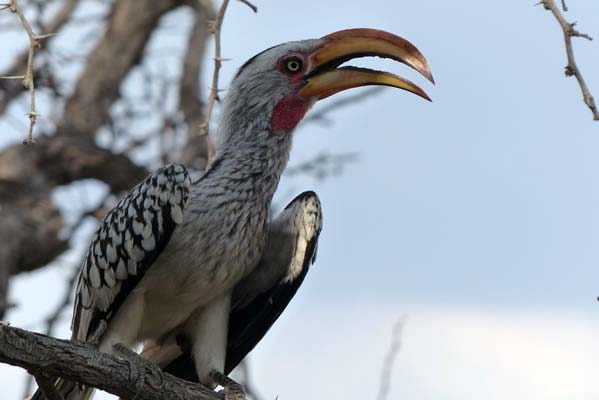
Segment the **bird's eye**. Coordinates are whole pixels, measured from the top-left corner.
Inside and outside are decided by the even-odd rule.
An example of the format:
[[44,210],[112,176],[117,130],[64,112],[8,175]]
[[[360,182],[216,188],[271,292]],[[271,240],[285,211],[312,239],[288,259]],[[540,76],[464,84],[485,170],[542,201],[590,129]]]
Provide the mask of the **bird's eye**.
[[284,71],[290,74],[296,73],[302,69],[303,65],[303,61],[296,57],[295,57],[287,59],[284,63]]

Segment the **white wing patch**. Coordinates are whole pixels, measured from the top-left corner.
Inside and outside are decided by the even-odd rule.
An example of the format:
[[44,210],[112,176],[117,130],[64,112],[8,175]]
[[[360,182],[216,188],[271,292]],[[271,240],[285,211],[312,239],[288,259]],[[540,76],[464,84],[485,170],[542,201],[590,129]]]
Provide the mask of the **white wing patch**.
[[120,304],[117,297],[121,299],[133,288],[167,243],[176,225],[183,221],[183,212],[188,201],[191,188],[191,182],[188,172],[182,165],[173,164],[161,168],[131,190],[107,215],[95,234],[89,246],[86,257],[79,274],[72,325],[73,338],[84,341],[92,334],[89,328],[98,323],[99,319],[109,319],[115,308]]
[[[304,262],[306,254],[309,250],[309,244],[313,239],[318,237],[322,228],[322,212],[320,202],[314,193],[314,196],[307,196],[293,205],[293,211],[295,215],[293,223],[298,231],[298,235],[296,236],[295,251],[289,266],[288,272],[284,279],[284,282],[289,282],[295,279],[301,272],[304,267]],[[316,249],[314,247],[311,261],[313,264],[316,254]]]

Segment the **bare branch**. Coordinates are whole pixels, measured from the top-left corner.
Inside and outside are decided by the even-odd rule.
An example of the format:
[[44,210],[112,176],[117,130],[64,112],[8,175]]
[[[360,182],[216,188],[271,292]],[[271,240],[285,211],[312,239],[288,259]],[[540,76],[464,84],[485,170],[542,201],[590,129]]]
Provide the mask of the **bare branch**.
[[97,129],[106,123],[113,103],[119,98],[121,84],[130,71],[142,58],[151,34],[155,31],[162,16],[181,5],[179,0],[138,0],[134,2],[114,2],[104,33],[88,56],[85,66],[70,97],[66,100],[61,120],[57,124],[58,133],[93,139]]
[[[50,32],[58,33],[64,25],[69,22],[73,12],[80,0],[66,0],[61,8],[47,25],[46,30],[43,35],[46,35]],[[12,100],[18,97],[17,95],[23,90],[23,85],[18,85],[8,84],[4,82],[0,82],[0,113],[4,112]],[[25,52],[15,57],[15,60],[9,68],[5,71],[4,75],[14,76],[26,69],[28,61],[28,51]],[[54,36],[50,36],[46,41],[46,49],[48,43]],[[26,77],[22,75],[16,77],[21,80]],[[1,77],[5,79],[8,77]]]
[[212,2],[196,2],[194,12],[194,24],[189,37],[187,48],[183,61],[181,78],[179,86],[179,103],[187,125],[187,144],[184,149],[181,161],[189,167],[199,170],[205,169],[209,156],[214,153],[213,144],[209,135],[198,134],[197,130],[206,119],[204,112],[204,105],[200,95],[200,78],[206,44],[209,36],[208,27],[208,21],[215,19],[215,12],[212,6]]
[[401,337],[405,321],[404,319],[400,319],[395,324],[392,330],[391,343],[383,363],[383,368],[381,374],[381,380],[379,388],[379,392],[377,398],[379,400],[386,400],[388,397],[390,386],[390,381],[393,368],[393,365],[401,346]]
[[[575,23],[568,23],[553,0],[542,0],[539,4],[543,5],[545,9],[551,11],[561,26],[563,31],[568,62],[568,63],[565,69],[566,76],[575,76],[582,91],[584,103],[589,107],[593,115],[593,119],[599,121],[599,113],[593,97],[590,92],[578,67],[575,60],[571,38],[574,37],[580,37],[592,40],[590,36],[574,29]],[[561,3],[565,11],[567,8],[564,2]]]
[[[142,358],[133,354],[122,357],[99,352],[89,344],[56,339],[47,336],[0,324],[0,362],[23,368],[36,376],[50,379],[59,377],[103,390],[126,399],[137,398],[141,400],[222,400],[223,396],[200,385],[183,380],[162,372],[157,366]],[[136,379],[136,375],[146,377],[143,379]],[[133,373],[139,368],[138,374]]]
[[19,6],[18,0],[11,0],[7,7],[11,12],[16,14],[19,18],[23,27],[27,33],[29,38],[29,44],[27,62],[25,74],[22,83],[25,88],[28,89],[30,96],[30,109],[28,114],[30,122],[28,132],[23,144],[27,144],[34,143],[33,136],[33,130],[37,120],[35,97],[35,85],[33,73],[33,61],[36,49],[41,47],[41,40],[53,35],[49,33],[41,35],[36,35],[33,31],[30,25]]
[[[205,121],[200,126],[199,131],[200,135],[209,135],[209,128],[213,110],[216,101],[219,100],[218,95],[219,90],[218,87],[219,75],[221,66],[223,60],[221,56],[221,28],[224,17],[229,1],[230,0],[223,0],[222,4],[218,12],[214,21],[209,22],[209,28],[214,37],[214,67],[211,87],[206,109]],[[208,158],[207,167],[213,159],[213,153],[208,153]]]

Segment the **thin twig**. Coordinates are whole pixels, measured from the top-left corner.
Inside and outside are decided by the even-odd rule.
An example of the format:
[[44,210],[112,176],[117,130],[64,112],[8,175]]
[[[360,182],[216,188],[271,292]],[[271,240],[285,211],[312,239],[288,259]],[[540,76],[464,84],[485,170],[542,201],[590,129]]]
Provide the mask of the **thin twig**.
[[[539,4],[543,5],[545,9],[551,11],[561,26],[563,31],[568,62],[568,63],[565,69],[566,76],[575,76],[581,89],[584,101],[591,111],[593,115],[593,119],[599,121],[599,113],[593,97],[590,92],[576,63],[573,50],[571,38],[574,37],[581,37],[590,40],[594,40],[589,35],[579,32],[574,28],[575,24],[567,22],[553,0],[542,0]],[[562,2],[563,10],[568,10],[564,2]]]
[[[35,5],[38,9],[36,13],[38,25],[44,29],[43,33],[53,32],[58,33],[67,23],[70,24],[72,15],[80,0],[64,0],[61,8],[55,13],[53,18],[46,24],[41,24],[39,20],[46,14],[45,8],[50,2],[36,2]],[[11,102],[20,97],[23,86],[12,83],[8,83],[0,82],[0,101],[0,115],[4,112]],[[47,64],[40,68],[39,73],[35,72],[34,76],[42,76],[36,79],[36,90],[38,90],[40,85],[47,87],[58,97],[65,97],[57,93],[59,89],[56,80]],[[12,63],[3,73],[3,75],[23,75],[19,73],[26,69],[28,57],[28,49],[15,56]],[[44,43],[46,50],[52,37],[49,37]],[[22,25],[15,20],[15,26],[22,30]],[[45,10],[38,10],[41,6]],[[25,79],[24,76],[18,80]],[[39,57],[38,52],[35,57]]]
[[383,363],[383,368],[381,374],[381,378],[377,400],[386,400],[388,396],[390,387],[390,381],[393,368],[393,365],[401,346],[401,336],[406,321],[402,318],[396,322],[392,330],[391,343]]
[[41,47],[41,40],[54,35],[52,33],[41,35],[36,35],[33,31],[30,25],[19,6],[17,0],[11,0],[10,3],[0,6],[0,10],[8,9],[13,13],[17,14],[23,27],[29,36],[29,45],[26,71],[22,83],[24,87],[28,89],[30,96],[30,109],[27,114],[30,121],[28,132],[23,144],[27,144],[34,143],[33,134],[33,130],[37,120],[35,97],[35,86],[33,72],[33,62],[35,51],[35,49]]
[[[218,95],[219,90],[218,88],[219,74],[223,59],[221,56],[221,28],[224,17],[229,1],[230,0],[224,0],[218,12],[215,20],[209,22],[209,30],[214,36],[214,45],[215,49],[214,54],[214,67],[211,87],[206,110],[205,121],[201,124],[199,129],[200,135],[209,135],[209,130],[210,122],[215,102],[219,100]],[[208,160],[207,165],[211,163],[213,156],[213,150],[209,148]]]

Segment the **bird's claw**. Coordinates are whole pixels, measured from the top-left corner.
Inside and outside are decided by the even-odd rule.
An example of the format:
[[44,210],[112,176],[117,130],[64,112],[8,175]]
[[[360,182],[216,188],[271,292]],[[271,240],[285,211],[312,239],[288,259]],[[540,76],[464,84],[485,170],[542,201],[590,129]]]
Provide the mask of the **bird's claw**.
[[224,396],[225,400],[246,400],[246,394],[244,389],[242,385],[238,383],[234,383],[224,388]]
[[101,338],[105,331],[107,327],[107,323],[105,319],[101,319],[99,323],[97,328],[96,329],[92,334],[86,342],[90,344],[96,348],[99,344]]
[[[146,360],[136,353],[121,343],[116,343],[113,347],[114,351],[122,356],[129,365],[130,371],[130,378],[135,383],[136,390],[138,394],[146,383],[153,387],[159,387],[162,383],[162,372],[158,366],[153,363]],[[156,382],[147,378],[155,377]],[[147,369],[151,372],[147,374],[146,369]]]
[[220,372],[212,370],[209,375],[212,380],[215,383],[223,387],[224,395],[224,400],[245,400],[247,399],[245,390],[242,385],[236,382],[232,379]]

